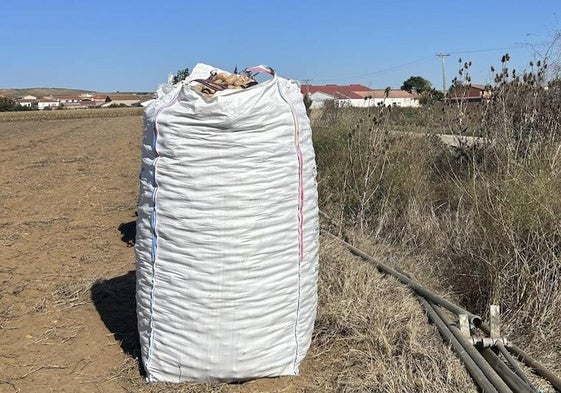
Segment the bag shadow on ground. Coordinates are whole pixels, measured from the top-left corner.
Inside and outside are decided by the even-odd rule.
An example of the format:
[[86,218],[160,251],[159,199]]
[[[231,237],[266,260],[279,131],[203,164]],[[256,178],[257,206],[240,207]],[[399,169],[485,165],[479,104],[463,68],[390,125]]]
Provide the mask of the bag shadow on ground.
[[135,292],[136,280],[135,271],[129,271],[127,274],[109,279],[96,281],[91,288],[91,298],[102,320],[108,329],[119,343],[124,353],[138,360],[141,375],[145,375],[140,358],[141,355],[137,323]]
[[121,223],[118,228],[121,233],[121,240],[126,243],[128,247],[131,247],[135,245],[136,231],[136,221],[137,220],[125,223]]

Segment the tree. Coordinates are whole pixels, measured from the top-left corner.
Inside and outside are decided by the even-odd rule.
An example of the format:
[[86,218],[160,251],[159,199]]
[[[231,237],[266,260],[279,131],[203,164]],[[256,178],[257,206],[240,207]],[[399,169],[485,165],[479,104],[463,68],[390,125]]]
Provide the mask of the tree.
[[401,85],[401,90],[407,91],[411,93],[422,93],[431,89],[432,86],[430,82],[420,76],[412,76],[405,81],[404,81],[402,87]]
[[419,101],[421,105],[425,105],[432,104],[437,101],[441,101],[444,99],[444,95],[442,91],[432,88],[432,89],[424,91],[424,92],[420,94]]
[[15,100],[8,97],[0,97],[0,112],[11,111],[18,111],[29,110],[30,108],[23,107]]
[[14,110],[14,107],[15,105],[13,100],[7,97],[0,97],[0,112],[6,111],[10,111]]
[[172,83],[175,84],[179,83],[181,81],[185,80],[190,74],[190,72],[188,68],[186,68],[182,70],[178,70],[177,73],[173,76]]

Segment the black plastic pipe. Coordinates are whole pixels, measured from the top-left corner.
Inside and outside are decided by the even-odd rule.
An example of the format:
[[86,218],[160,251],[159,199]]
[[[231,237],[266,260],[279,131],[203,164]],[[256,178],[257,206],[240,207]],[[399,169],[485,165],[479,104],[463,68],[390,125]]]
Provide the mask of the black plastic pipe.
[[482,391],[486,393],[500,393],[489,380],[485,374],[456,338],[447,325],[439,316],[431,304],[424,297],[418,297],[429,318],[436,326],[447,343],[452,346],[453,349],[460,358],[468,371]]
[[478,326],[483,322],[480,316],[473,314],[431,291],[414,280],[382,263],[376,260],[367,254],[338,237],[328,232],[323,233],[339,241],[354,254],[371,263],[379,270],[394,277],[404,284],[405,284],[422,296],[428,299],[432,302],[458,315],[463,314],[467,314],[470,321],[474,326]]
[[515,355],[525,364],[534,370],[540,375],[551,383],[555,388],[559,392],[561,392],[561,379],[556,375],[551,372],[525,352],[514,344],[508,344],[505,348]]
[[[483,322],[480,316],[473,314],[441,297],[428,289],[409,277],[376,260],[367,254],[358,249],[342,239],[324,230],[323,233],[339,241],[354,254],[371,263],[379,270],[394,277],[404,284],[408,286],[420,295],[428,299],[432,302],[458,315],[463,314],[467,314],[471,324],[482,329],[485,333],[490,334],[489,326]],[[508,351],[515,355],[521,361],[551,383],[556,390],[561,393],[561,378],[551,372],[517,346],[509,343],[506,347]]]
[[512,357],[500,340],[494,345],[500,352],[506,360],[512,370],[535,392],[538,391],[532,383],[527,377],[517,363]]
[[[554,374],[548,370],[536,360],[529,355],[520,348],[514,344],[508,343],[506,347],[508,351],[515,355],[518,359],[531,368],[538,374],[544,378],[554,386],[557,391],[561,393],[561,378]],[[482,323],[479,327],[488,334],[490,333],[490,326],[486,323]]]
[[495,371],[505,382],[512,390],[515,393],[534,393],[535,391],[531,388],[503,362],[495,353],[492,349],[488,348],[482,348],[481,351],[482,356],[486,359],[488,363]]
[[455,326],[452,323],[442,310],[433,306],[433,309],[449,328],[453,335],[460,343],[466,351],[476,363],[496,389],[501,393],[512,393],[512,390],[495,371],[473,345],[472,343],[468,341],[461,331]]

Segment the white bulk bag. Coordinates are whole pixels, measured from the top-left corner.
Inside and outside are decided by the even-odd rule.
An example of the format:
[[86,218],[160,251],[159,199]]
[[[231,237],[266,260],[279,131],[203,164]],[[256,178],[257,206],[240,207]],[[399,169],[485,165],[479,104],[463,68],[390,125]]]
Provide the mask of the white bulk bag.
[[221,90],[209,98],[193,89],[195,79],[208,77],[213,67],[199,63],[187,80],[174,86],[168,85],[160,89],[158,98],[145,109],[136,245],[137,311],[142,358],[148,381],[235,381],[284,375],[297,375],[299,366],[309,347],[316,313],[317,298],[316,287],[318,267],[318,218],[316,170],[310,127],[299,86],[296,82],[273,75],[268,81],[242,90]]

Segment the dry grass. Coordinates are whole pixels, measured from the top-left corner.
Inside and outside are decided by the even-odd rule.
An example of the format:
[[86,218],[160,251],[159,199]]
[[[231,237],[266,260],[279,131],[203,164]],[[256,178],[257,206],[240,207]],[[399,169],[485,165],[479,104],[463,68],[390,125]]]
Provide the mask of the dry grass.
[[323,247],[322,269],[320,273],[320,304],[313,346],[309,356],[318,359],[332,359],[328,367],[329,375],[320,374],[321,378],[315,387],[317,391],[365,392],[377,391],[382,392],[464,392],[475,391],[472,383],[459,361],[442,343],[434,328],[430,326],[420,306],[408,290],[393,279],[377,272],[373,267],[350,255],[348,251],[332,241],[324,239],[322,243]]
[[[343,226],[354,228],[379,241],[413,252],[428,262],[423,268],[438,280],[440,287],[453,293],[458,302],[472,311],[485,316],[491,303],[500,304],[506,324],[505,331],[554,370],[561,371],[560,323],[561,307],[561,199],[559,192],[561,188],[561,82],[557,80],[545,82],[541,69],[519,76],[509,72],[505,61],[492,91],[493,99],[474,108],[462,102],[447,105],[437,112],[432,108],[420,109],[424,113],[433,113],[441,128],[457,134],[470,129],[485,137],[488,143],[448,147],[431,135],[423,138],[392,134],[394,110],[387,108],[372,108],[368,111],[346,110],[325,111],[315,124],[314,133],[317,153],[321,206]],[[463,65],[463,76],[468,74],[469,66]]]

